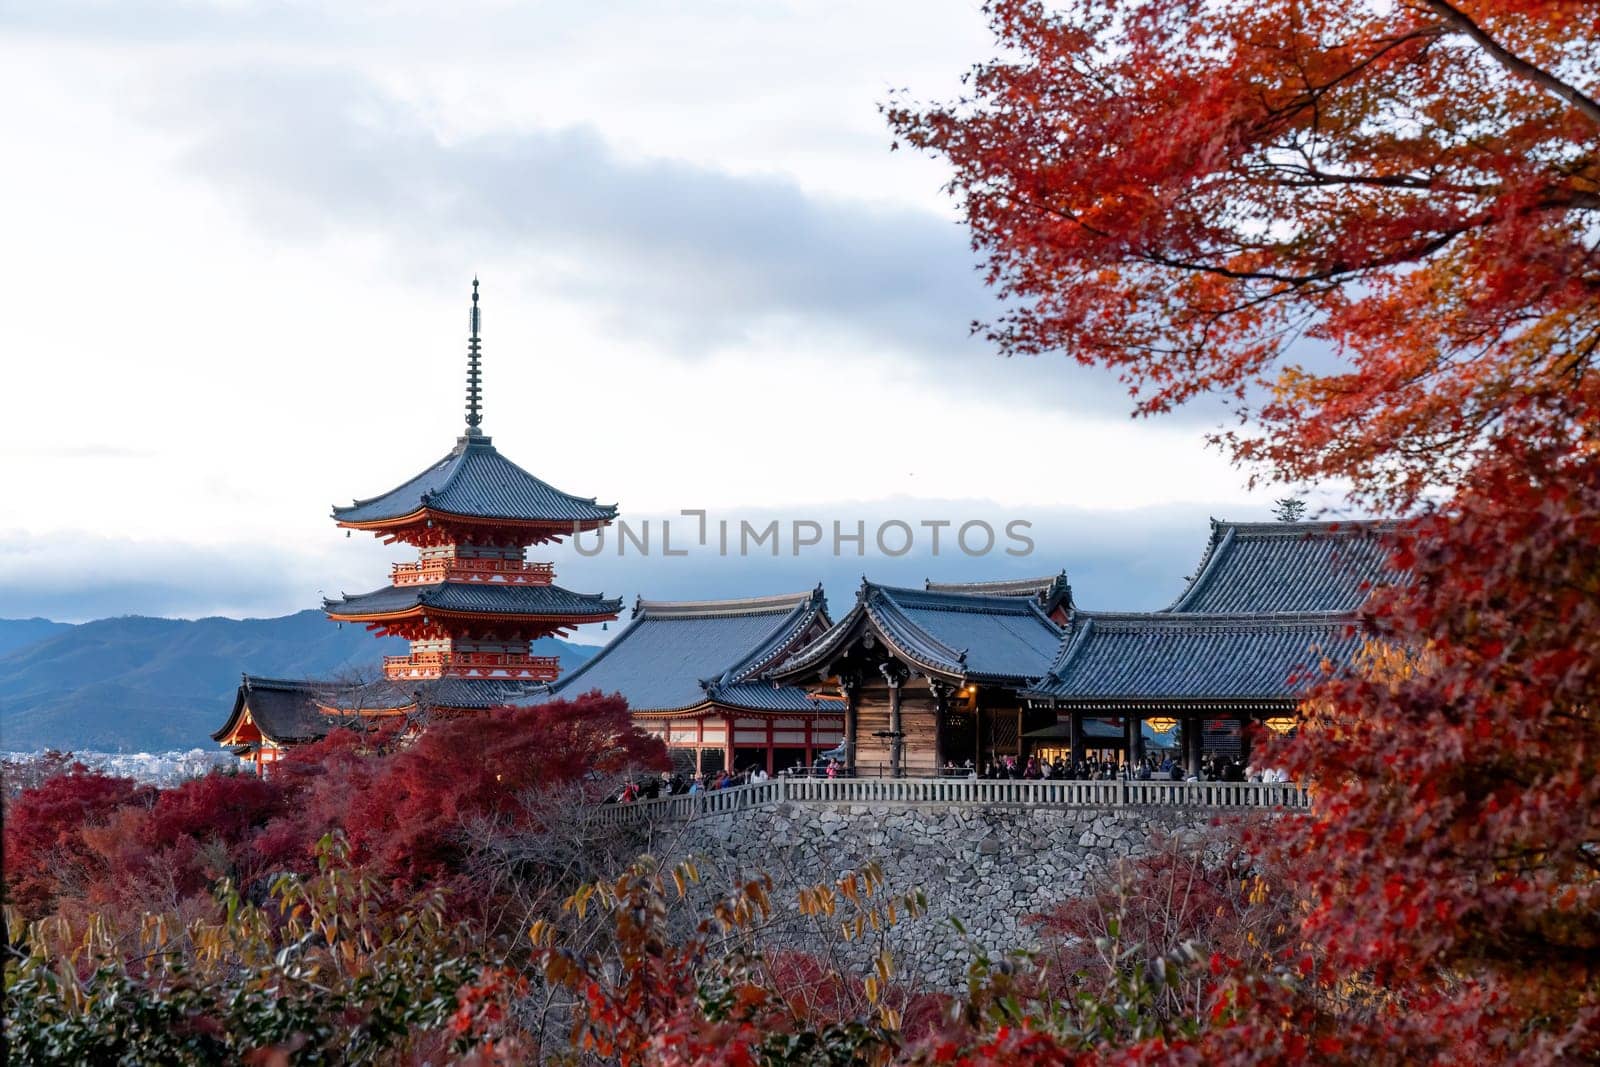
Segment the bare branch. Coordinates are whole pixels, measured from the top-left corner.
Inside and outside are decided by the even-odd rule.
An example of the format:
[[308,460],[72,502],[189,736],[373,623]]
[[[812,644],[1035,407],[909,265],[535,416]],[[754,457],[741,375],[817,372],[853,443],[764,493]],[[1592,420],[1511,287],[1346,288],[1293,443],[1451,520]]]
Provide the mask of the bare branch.
[[1474,41],[1507,70],[1531,81],[1571,104],[1582,114],[1595,124],[1600,126],[1600,104],[1577,88],[1547,71],[1516,55],[1492,37],[1469,17],[1446,0],[1421,0],[1427,7]]

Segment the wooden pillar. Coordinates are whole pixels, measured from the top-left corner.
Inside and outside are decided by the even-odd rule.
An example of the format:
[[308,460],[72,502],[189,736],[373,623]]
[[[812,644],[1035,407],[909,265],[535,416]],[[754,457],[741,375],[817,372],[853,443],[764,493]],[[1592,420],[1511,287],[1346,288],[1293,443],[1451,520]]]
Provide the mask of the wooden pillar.
[[974,735],[974,765],[977,772],[982,774],[986,762],[984,757],[982,719],[982,706],[981,693],[975,691],[973,695]]
[[951,691],[950,686],[937,680],[929,679],[929,688],[934,701],[934,759],[935,777],[941,773],[944,762],[943,732],[948,704],[949,695]]
[[903,732],[902,725],[901,704],[904,676],[894,664],[885,663],[880,668],[887,682],[889,693],[890,772],[892,778],[898,778],[901,774]]
[[1204,717],[1200,715],[1184,716],[1183,723],[1185,756],[1185,769],[1188,774],[1198,776],[1204,753]]
[[1240,765],[1247,768],[1250,762],[1254,728],[1254,718],[1249,712],[1243,712],[1239,714],[1240,732]]
[[1143,758],[1142,719],[1130,712],[1124,716],[1124,725],[1126,754],[1125,763],[1130,766]]
[[1070,758],[1075,765],[1085,760],[1086,754],[1085,746],[1083,712],[1071,709],[1068,713],[1069,721],[1069,736]]
[[845,765],[847,772],[853,775],[856,769],[857,728],[861,683],[859,678],[852,676],[841,678],[841,686],[845,700],[845,707],[843,727],[843,739],[845,750]]
[[889,684],[890,708],[889,730],[891,734],[890,743],[890,763],[891,777],[897,778],[901,776],[902,750],[903,738],[901,706],[902,696],[902,685],[897,678]]
[[[766,727],[766,760],[765,771],[770,776],[775,772],[774,753],[775,740],[774,733],[774,721],[770,716],[765,719]],[[809,753],[810,742],[809,727],[809,722],[806,729],[807,737],[807,748]]]
[[723,717],[725,724],[724,757],[724,770],[731,774],[734,770],[734,715],[725,713]]

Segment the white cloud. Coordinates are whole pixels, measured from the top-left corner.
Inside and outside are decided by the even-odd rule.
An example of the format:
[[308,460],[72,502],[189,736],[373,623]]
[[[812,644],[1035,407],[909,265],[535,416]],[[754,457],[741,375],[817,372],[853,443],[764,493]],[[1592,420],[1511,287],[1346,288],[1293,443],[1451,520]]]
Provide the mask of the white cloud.
[[[0,121],[14,164],[0,172],[0,222],[15,253],[0,260],[9,417],[0,421],[0,528],[15,531],[0,549],[0,614],[109,611],[270,612],[304,606],[317,588],[363,588],[381,581],[383,553],[350,547],[327,520],[326,505],[386,489],[443,453],[458,431],[465,283],[474,269],[485,276],[488,428],[507,455],[563,488],[620,502],[629,516],[694,507],[801,510],[904,498],[976,498],[997,508],[1125,512],[1124,539],[1155,509],[1262,511],[1190,422],[1129,422],[1121,385],[1064,361],[1003,362],[966,335],[966,321],[986,307],[929,160],[891,153],[875,105],[894,84],[939,96],[988,45],[970,4],[663,7],[241,4],[51,4],[0,11],[0,92],[18,102]],[[1155,522],[1182,556],[1195,550],[1186,530]],[[655,572],[617,572],[620,582],[649,589]]]

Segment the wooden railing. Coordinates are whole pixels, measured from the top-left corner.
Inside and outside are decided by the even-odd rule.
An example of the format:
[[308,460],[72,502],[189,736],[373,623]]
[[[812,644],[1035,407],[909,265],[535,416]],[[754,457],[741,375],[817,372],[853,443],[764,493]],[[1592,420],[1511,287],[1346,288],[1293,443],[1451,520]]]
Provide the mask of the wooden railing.
[[941,779],[937,778],[775,778],[768,781],[695,794],[603,806],[602,822],[646,820],[680,821],[787,802],[809,804],[926,805],[1007,808],[1099,808],[1146,807],[1210,809],[1309,808],[1308,792],[1294,784],[1214,782]]
[[453,677],[510,678],[522,680],[551,681],[559,676],[560,666],[558,657],[523,655],[508,653],[457,652],[423,652],[410,655],[384,657],[385,677],[396,679]]
[[404,586],[435,583],[445,581],[494,584],[550,585],[554,577],[553,564],[546,562],[530,562],[512,559],[442,557],[407,563],[397,563],[392,566],[391,578],[393,585]]

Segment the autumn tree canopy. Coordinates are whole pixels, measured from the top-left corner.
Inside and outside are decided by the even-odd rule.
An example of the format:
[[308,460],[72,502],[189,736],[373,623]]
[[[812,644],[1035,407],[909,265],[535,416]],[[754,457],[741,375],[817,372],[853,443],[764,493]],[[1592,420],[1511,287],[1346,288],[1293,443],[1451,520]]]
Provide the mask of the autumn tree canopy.
[[[1305,909],[1301,936],[1325,963],[1317,979],[1339,989],[1367,986],[1372,996],[1317,1046],[1324,1057],[1352,1062],[1563,1062],[1600,1056],[1600,447],[1600,5],[1573,1],[1304,0],[998,0],[989,6],[999,57],[972,70],[965,98],[941,105],[897,100],[888,116],[902,141],[948,159],[956,196],[1002,305],[986,332],[1009,355],[1061,354],[1120,372],[1145,415],[1209,394],[1228,398],[1241,420],[1217,436],[1257,479],[1343,483],[1355,505],[1405,520],[1396,536],[1396,562],[1410,581],[1369,601],[1363,624],[1409,668],[1328,681],[1311,704],[1299,735],[1267,757],[1318,786],[1312,814],[1279,820],[1254,842],[1290,879]],[[1224,1061],[1261,1059],[1268,1035],[1311,1024],[1272,994],[1205,1039]]]
[[1209,390],[1229,395],[1254,424],[1231,440],[1239,457],[1262,460],[1291,479],[1350,478],[1380,503],[1402,508],[1429,486],[1456,484],[1513,407],[1556,400],[1593,406],[1600,327],[1600,6],[1575,0],[1451,3],[1441,0],[1357,0],[1338,4],[1292,0],[1118,0],[1047,5],[1026,0],[998,0],[990,10],[1002,57],[972,70],[967,98],[930,108],[899,100],[889,115],[901,139],[951,161],[953,190],[1007,308],[987,332],[1010,355],[1056,352],[1121,371],[1143,412],[1160,412]]

